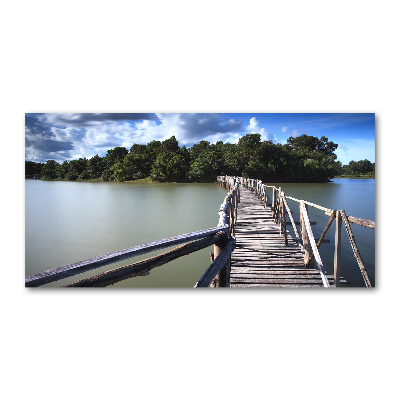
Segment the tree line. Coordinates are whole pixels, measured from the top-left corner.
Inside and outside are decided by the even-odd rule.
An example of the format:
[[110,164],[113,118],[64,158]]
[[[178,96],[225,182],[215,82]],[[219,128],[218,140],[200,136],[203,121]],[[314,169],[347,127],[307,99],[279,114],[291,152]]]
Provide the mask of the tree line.
[[369,160],[365,159],[366,160],[361,160],[356,162],[354,161],[350,161],[348,165],[344,165],[342,166],[340,174],[346,176],[364,176],[375,177],[375,163],[371,163]]
[[371,167],[365,161],[350,162],[348,166],[342,166],[334,153],[338,146],[323,136],[319,138],[303,134],[298,137],[290,137],[285,145],[275,144],[270,141],[261,141],[261,134],[247,134],[239,139],[238,144],[224,143],[220,141],[213,144],[203,140],[189,148],[180,145],[174,136],[163,141],[152,141],[147,144],[133,144],[129,150],[124,147],[116,147],[107,151],[104,157],[97,155],[88,159],[84,158],[59,163],[54,160],[49,160],[45,163],[26,162],[26,174],[28,178],[36,174],[46,180],[73,180],[132,181],[144,178],[160,182],[214,182],[218,175],[242,176],[260,179],[266,182],[326,182],[345,171],[350,175],[362,164],[364,170]]

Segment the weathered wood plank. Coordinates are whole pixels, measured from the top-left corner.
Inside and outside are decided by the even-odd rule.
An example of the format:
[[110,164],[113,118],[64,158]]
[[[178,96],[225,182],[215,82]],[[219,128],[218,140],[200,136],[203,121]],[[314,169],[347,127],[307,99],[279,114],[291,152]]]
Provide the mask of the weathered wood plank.
[[231,271],[232,274],[239,273],[259,273],[266,274],[264,273],[279,274],[303,274],[305,273],[310,274],[314,274],[318,275],[319,271],[312,269],[307,269],[299,267],[293,266],[288,267],[274,266],[269,268],[253,266],[247,267],[232,267]]
[[372,287],[368,274],[355,241],[354,234],[353,234],[347,217],[344,210],[340,210],[340,213],[347,232],[353,252],[356,260],[358,264],[363,277],[365,283],[367,287]]
[[[248,284],[255,283],[262,284],[260,283],[269,284],[295,284],[293,285],[302,284],[321,284],[321,279],[318,277],[310,277],[298,278],[300,277],[292,278],[287,278],[283,277],[274,277],[276,278],[270,277],[245,277],[243,278],[231,277],[231,281],[233,284],[240,283],[244,283]],[[331,279],[332,284],[334,279]]]
[[183,256],[202,249],[211,245],[222,238],[226,234],[221,232],[211,236],[199,240],[195,242],[188,243],[164,253],[138,262],[86,278],[80,280],[64,286],[62,287],[105,287],[126,279],[138,276],[148,275],[150,270]]
[[[235,283],[231,286],[234,288],[246,288],[250,287],[269,288],[296,288],[317,287],[324,288],[324,286],[320,283],[316,282],[296,283],[253,283],[245,282],[247,283],[242,282],[244,283]],[[344,282],[342,285],[344,286],[349,284],[348,282]]]
[[[254,279],[264,279],[262,286],[268,287],[268,280],[275,282],[273,286],[279,286],[274,280],[283,280],[287,283],[290,276],[292,286],[298,286],[299,279],[302,278],[301,284],[305,285],[304,281],[308,282],[312,280],[316,282],[318,287],[323,285],[319,271],[304,267],[304,256],[299,245],[298,240],[288,235],[287,246],[285,246],[284,235],[280,234],[283,226],[274,223],[274,218],[280,216],[282,219],[282,201],[284,202],[282,193],[277,188],[272,204],[280,203],[280,215],[277,208],[275,213],[263,204],[259,204],[260,200],[248,190],[242,188],[241,193],[242,202],[239,204],[236,228],[236,248],[231,257],[231,287],[244,286],[243,280]],[[258,193],[263,196],[262,186]],[[249,281],[245,283],[252,285]]]
[[313,235],[308,217],[308,215],[305,204],[304,202],[301,202],[300,205],[303,215],[303,220],[305,224],[308,236],[314,255],[315,260],[321,273],[321,277],[323,281],[325,287],[330,287],[329,283],[326,278],[326,273],[324,269],[320,255]]

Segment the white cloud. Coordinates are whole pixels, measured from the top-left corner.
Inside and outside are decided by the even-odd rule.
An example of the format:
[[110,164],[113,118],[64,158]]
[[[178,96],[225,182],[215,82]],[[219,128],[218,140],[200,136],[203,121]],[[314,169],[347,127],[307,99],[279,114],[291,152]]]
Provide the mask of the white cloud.
[[300,132],[297,130],[292,130],[291,134],[289,135],[295,138],[296,137],[300,136]]
[[59,141],[74,141],[78,139],[77,136],[79,134],[79,130],[77,130],[73,128],[66,128],[64,129],[55,127],[51,127],[50,130],[53,134],[54,140]]
[[241,136],[239,133],[231,133],[228,138],[225,139],[225,143],[229,143],[236,144],[238,143]]
[[286,133],[288,130],[289,129],[285,126],[283,127],[282,128],[282,133]]
[[157,115],[162,124],[158,127],[163,130],[166,138],[174,135],[180,144],[189,145],[199,142],[201,140],[207,140],[211,142],[228,139],[231,133],[241,131],[242,122],[234,119],[225,120],[220,117],[222,115],[210,113],[193,113],[167,114],[162,113]]
[[271,132],[270,134],[266,129],[259,126],[259,121],[254,117],[253,116],[250,120],[249,124],[246,129],[251,133],[257,133],[261,135],[261,139],[262,141],[266,141],[271,140],[277,144],[278,140],[275,135],[274,136]]
[[[138,115],[146,116],[151,114],[44,114],[29,117],[26,129],[27,157],[47,159],[51,150],[51,157],[59,161],[66,159],[75,159],[81,157],[91,157],[97,154],[104,156],[107,150],[117,146],[123,146],[129,149],[134,143],[146,144],[154,140],[164,141],[172,136],[176,137],[180,145],[190,146],[202,140],[207,140],[213,144],[217,141],[232,142],[237,142],[242,130],[242,122],[232,118],[228,119],[219,114],[205,113],[161,113],[142,120],[137,120]],[[131,120],[126,120],[131,115]]]

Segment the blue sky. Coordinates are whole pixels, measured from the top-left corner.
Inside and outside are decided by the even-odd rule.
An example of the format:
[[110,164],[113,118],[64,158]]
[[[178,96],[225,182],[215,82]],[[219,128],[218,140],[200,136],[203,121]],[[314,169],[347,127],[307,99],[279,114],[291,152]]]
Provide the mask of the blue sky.
[[346,165],[352,160],[356,161],[366,159],[375,162],[375,114],[367,113],[319,113],[315,114],[309,113],[32,113],[26,114],[25,133],[25,159],[45,163],[49,158],[59,162],[85,157],[89,158],[97,154],[104,156],[108,150],[117,146],[124,146],[129,150],[133,143],[145,144],[153,140],[164,140],[174,135],[180,144],[189,147],[203,139],[213,143],[220,140],[224,142],[236,143],[240,137],[248,133],[259,133],[262,139],[284,144],[290,136],[295,137],[304,134],[319,137],[324,136],[338,145],[336,152],[337,159]]

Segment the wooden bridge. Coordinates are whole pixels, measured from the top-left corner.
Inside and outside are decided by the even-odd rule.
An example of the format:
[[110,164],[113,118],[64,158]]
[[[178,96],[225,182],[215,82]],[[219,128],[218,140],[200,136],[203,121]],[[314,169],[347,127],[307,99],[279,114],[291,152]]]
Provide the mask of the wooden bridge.
[[[350,227],[350,222],[373,229],[376,222],[347,216],[343,210],[333,210],[305,201],[286,196],[280,188],[263,184],[260,180],[224,176],[217,179],[217,183],[227,189],[228,193],[220,207],[218,225],[215,227],[129,248],[25,277],[25,287],[36,287],[132,257],[176,245],[180,246],[166,252],[144,260],[73,282],[61,287],[104,287],[125,279],[149,274],[151,269],[198,250],[214,245],[214,253],[211,253],[211,263],[194,287],[336,287],[348,284],[340,275],[341,226],[343,222],[349,237],[350,242],[366,286],[371,287],[370,281]],[[336,224],[334,267],[334,275],[330,276],[326,274],[318,249],[335,218]],[[329,215],[330,219],[317,243],[314,237],[308,215],[307,206],[315,207]],[[300,221],[295,223],[287,199],[299,202]],[[286,229],[287,223],[292,225],[295,236],[289,235]],[[290,222],[285,221],[288,214]],[[296,228],[300,225],[300,234]]]
[[[230,287],[309,287],[333,285],[335,277],[326,275],[320,270],[306,266],[305,255],[297,240],[286,233],[282,234],[282,224],[277,224],[273,209],[261,204],[254,192],[246,188],[241,188],[241,200],[238,210],[238,216],[235,227],[236,247],[231,256]],[[341,284],[348,283],[341,278]]]

